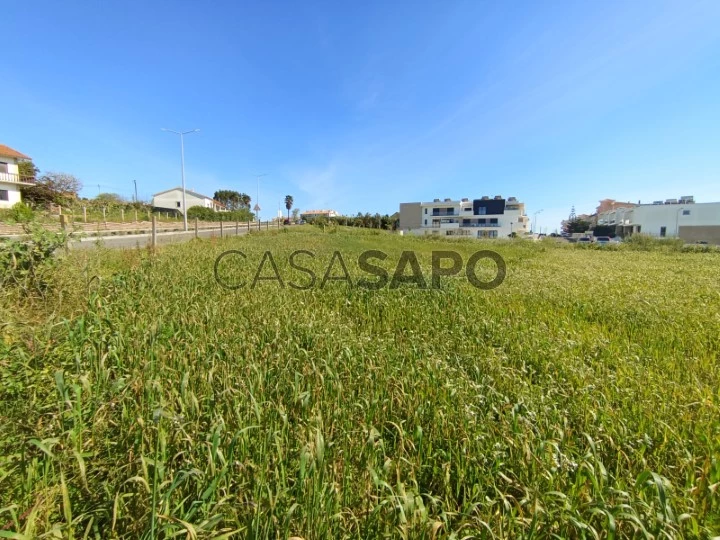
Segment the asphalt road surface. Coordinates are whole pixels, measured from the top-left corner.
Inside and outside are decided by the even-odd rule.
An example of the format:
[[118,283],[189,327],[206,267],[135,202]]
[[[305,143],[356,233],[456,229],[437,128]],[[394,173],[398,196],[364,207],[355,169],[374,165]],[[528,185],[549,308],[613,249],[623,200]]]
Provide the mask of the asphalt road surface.
[[[68,245],[72,249],[91,249],[101,245],[106,248],[123,249],[143,248],[151,244],[151,234],[132,234],[130,235],[125,235],[94,237],[86,237],[72,242]],[[157,243],[159,246],[177,243],[186,242],[195,237],[195,231],[189,231],[187,232],[175,232],[157,233]],[[200,230],[197,235],[202,238],[220,237],[220,229]],[[232,225],[225,228],[223,232],[223,236],[236,236],[235,227]],[[247,230],[244,228],[239,228],[239,235],[247,234]]]

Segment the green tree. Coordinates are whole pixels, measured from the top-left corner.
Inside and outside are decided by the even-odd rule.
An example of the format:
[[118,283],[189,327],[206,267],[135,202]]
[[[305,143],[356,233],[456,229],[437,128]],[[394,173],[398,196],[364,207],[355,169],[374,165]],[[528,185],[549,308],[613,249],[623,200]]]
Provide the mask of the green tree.
[[214,193],[214,199],[224,204],[229,211],[237,210],[244,206],[242,199],[242,194],[236,191],[232,190],[219,190]]
[[125,200],[119,194],[113,193],[101,193],[95,197],[94,201],[103,205],[120,205],[125,204]]
[[75,176],[64,173],[59,173],[49,172],[41,176],[32,186],[22,186],[21,193],[24,200],[34,205],[45,206],[49,204],[67,204],[77,199],[79,191],[83,185],[80,182]]
[[23,160],[18,163],[19,175],[22,181],[35,181],[40,171],[34,164],[31,160]]
[[577,218],[570,220],[565,224],[563,232],[570,234],[575,233],[583,233],[589,230],[591,226],[591,223],[587,221],[580,219]]
[[242,206],[249,209],[250,207],[251,197],[245,193],[241,193],[240,196]]
[[299,217],[299,211],[301,211],[297,208],[294,208],[292,211],[292,217],[293,221],[298,221]]
[[292,196],[290,195],[286,195],[285,198],[285,206],[288,212],[288,221],[290,218],[290,211],[292,208],[294,201]]

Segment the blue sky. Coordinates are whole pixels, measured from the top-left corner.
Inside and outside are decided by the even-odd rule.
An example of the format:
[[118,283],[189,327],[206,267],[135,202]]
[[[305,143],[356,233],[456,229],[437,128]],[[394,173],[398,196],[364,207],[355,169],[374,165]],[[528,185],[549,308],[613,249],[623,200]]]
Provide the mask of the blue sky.
[[40,170],[71,172],[82,180],[86,197],[109,191],[131,197],[136,179],[141,198],[180,184],[179,139],[159,129],[203,130],[186,138],[186,186],[211,195],[216,189],[237,189],[256,197],[255,173],[267,173],[260,185],[260,202],[264,217],[275,212],[283,195],[292,194],[299,208],[333,208],[344,213],[397,211],[400,202],[502,194],[526,201],[528,214],[543,209],[537,224],[552,232],[574,204],[578,212],[592,211],[601,198],[647,202],[688,194],[700,201],[720,200],[720,1],[459,2],[139,2],[6,2],[3,7],[2,111],[0,141],[33,157]]

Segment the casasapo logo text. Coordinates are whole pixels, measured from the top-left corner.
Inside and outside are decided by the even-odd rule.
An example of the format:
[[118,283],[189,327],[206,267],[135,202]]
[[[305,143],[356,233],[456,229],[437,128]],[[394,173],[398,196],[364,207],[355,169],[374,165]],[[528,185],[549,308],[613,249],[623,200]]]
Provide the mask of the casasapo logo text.
[[[483,250],[473,253],[465,263],[462,255],[454,251],[432,251],[431,256],[431,270],[429,282],[423,273],[415,251],[402,251],[391,277],[388,270],[376,263],[387,261],[390,256],[379,250],[362,251],[355,262],[363,276],[353,280],[341,252],[335,250],[326,266],[322,278],[307,263],[317,259],[316,254],[308,250],[301,249],[293,252],[286,259],[294,274],[290,280],[279,271],[273,253],[267,250],[255,265],[242,251],[234,250],[225,251],[217,257],[214,266],[214,276],[219,285],[231,291],[248,287],[253,290],[260,282],[273,282],[280,286],[301,290],[316,288],[322,289],[330,282],[342,281],[351,286],[371,290],[377,290],[387,287],[392,289],[404,284],[414,284],[421,289],[440,289],[442,277],[460,276],[463,269],[466,278],[474,287],[484,290],[495,289],[505,280],[506,264],[501,255],[494,251]],[[494,263],[492,279],[482,279],[478,274],[478,265],[488,261]],[[252,280],[238,278],[233,271],[251,264],[250,270],[255,269]],[[297,281],[298,273],[302,274],[302,280]]]

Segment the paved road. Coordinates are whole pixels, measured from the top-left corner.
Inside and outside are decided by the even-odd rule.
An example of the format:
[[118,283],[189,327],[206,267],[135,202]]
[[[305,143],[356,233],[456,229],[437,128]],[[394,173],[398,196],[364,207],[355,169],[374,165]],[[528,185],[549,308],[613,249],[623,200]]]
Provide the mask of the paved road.
[[[145,247],[149,245],[151,241],[151,234],[135,234],[131,235],[94,237],[87,237],[70,243],[70,249],[91,249],[96,247],[99,241],[103,247],[122,249]],[[193,230],[188,232],[175,232],[157,233],[157,241],[158,245],[164,245],[176,243],[187,242],[196,236]],[[200,230],[197,235],[202,238],[220,237],[220,228],[208,230]],[[223,232],[224,236],[235,236],[235,227],[233,225],[224,228]],[[247,233],[247,229],[239,228],[239,235],[243,235]]]

